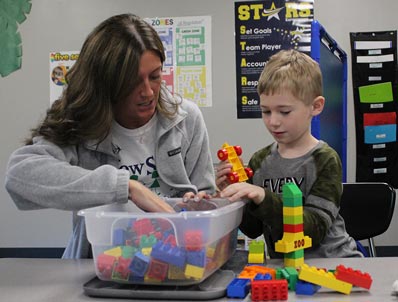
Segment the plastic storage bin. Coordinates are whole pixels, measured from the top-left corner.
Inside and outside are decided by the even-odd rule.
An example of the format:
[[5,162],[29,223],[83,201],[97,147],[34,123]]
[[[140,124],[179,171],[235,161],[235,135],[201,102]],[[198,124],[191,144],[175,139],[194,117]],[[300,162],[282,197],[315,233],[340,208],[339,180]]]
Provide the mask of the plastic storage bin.
[[168,203],[176,209],[177,213],[148,213],[140,211],[131,203],[123,204],[114,204],[81,210],[78,214],[85,217],[87,234],[88,239],[92,246],[96,273],[99,279],[121,283],[140,284],[173,285],[187,285],[200,283],[223,265],[233,254],[236,248],[238,226],[241,222],[244,204],[242,201],[231,203],[223,199],[214,199],[206,201],[182,203],[182,199],[167,199]]

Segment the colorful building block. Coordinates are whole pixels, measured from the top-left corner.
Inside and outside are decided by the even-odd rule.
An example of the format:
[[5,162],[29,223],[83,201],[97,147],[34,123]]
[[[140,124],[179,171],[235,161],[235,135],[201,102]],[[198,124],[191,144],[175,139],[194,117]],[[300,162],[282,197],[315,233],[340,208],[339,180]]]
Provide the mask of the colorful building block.
[[296,288],[295,291],[297,295],[314,295],[321,287],[321,286],[311,283],[302,280],[298,280],[296,284]]
[[129,267],[135,276],[144,277],[149,265],[150,259],[149,257],[144,255],[140,252],[137,252],[132,259],[132,260]]
[[276,271],[275,269],[263,266],[255,265],[248,265],[244,267],[244,268],[240,273],[238,277],[240,278],[249,279],[254,279],[257,274],[264,274],[268,273],[271,275],[272,279],[276,279]]
[[244,167],[239,157],[242,153],[242,148],[239,146],[232,146],[227,143],[222,144],[222,149],[218,150],[217,154],[218,158],[222,161],[228,160],[232,165],[232,170],[227,176],[230,183],[242,182],[247,180],[253,176],[253,170],[247,167]]
[[205,249],[201,249],[203,250],[195,251],[187,251],[186,254],[186,262],[189,264],[200,267],[205,267],[206,265],[206,253]]
[[259,264],[264,263],[265,259],[264,253],[249,253],[248,256],[248,263],[253,264]]
[[117,280],[123,280],[127,281],[129,279],[130,271],[129,267],[131,260],[131,259],[120,257],[119,257],[117,261],[118,262],[115,262],[112,275],[112,279]]
[[119,246],[105,251],[104,250],[104,254],[116,257],[120,257],[122,254],[122,248]]
[[191,251],[196,251],[200,250],[203,246],[203,235],[201,230],[189,230],[185,232],[184,237],[184,241],[186,250]]
[[288,300],[288,285],[287,280],[283,279],[279,280],[251,280],[251,301],[265,301],[284,300]]
[[150,256],[153,258],[178,267],[182,268],[184,267],[187,260],[187,255],[186,257],[187,252],[183,249],[182,248],[163,243],[163,241],[158,241],[152,248]]
[[147,273],[147,277],[153,279],[161,281],[166,279],[168,271],[168,264],[161,261],[155,260],[157,259],[152,259],[149,264],[148,272]]
[[298,280],[298,273],[295,267],[286,267],[281,270],[281,271],[283,278],[287,280],[288,282],[288,289],[294,291],[296,287],[296,284]]
[[352,288],[352,284],[343,281],[337,280],[334,274],[325,270],[314,267],[310,267],[306,264],[302,264],[299,275],[299,279],[318,285],[326,287],[345,294],[349,294]]
[[265,255],[264,251],[265,249],[265,245],[264,241],[260,240],[254,240],[249,243],[248,262],[249,263],[255,263],[257,264],[264,263],[265,259]]
[[97,269],[99,273],[99,275],[103,277],[108,279],[111,278],[112,273],[114,264],[117,260],[118,259],[114,256],[105,254],[100,254],[97,258]]
[[150,234],[149,236],[147,235],[142,235],[140,238],[139,248],[144,248],[153,247],[153,245],[155,245],[158,240],[154,234]]
[[121,245],[125,245],[126,236],[125,235],[125,231],[126,230],[118,228],[120,229],[115,229],[113,232],[112,241],[112,245],[115,246]]
[[275,244],[275,250],[278,252],[284,253],[284,266],[300,267],[304,262],[304,254],[303,250],[312,246],[312,239],[308,236],[304,235],[302,198],[302,194],[296,184],[292,183],[287,183],[282,186],[283,200],[283,226],[284,232],[281,240],[278,240]]
[[230,298],[238,298],[243,299],[246,297],[250,290],[250,279],[244,279],[236,278],[231,281],[227,287],[227,297]]
[[267,273],[263,274],[260,273],[256,274],[256,275],[253,280],[272,280],[272,277],[270,273]]
[[264,241],[260,240],[252,240],[249,244],[249,250],[248,248],[249,253],[264,253],[265,248],[265,244]]
[[133,222],[133,224],[132,228],[139,236],[143,235],[147,235],[152,233],[154,232],[154,228],[152,223],[150,219],[146,218],[138,220],[137,220]]
[[336,279],[350,283],[355,286],[361,287],[366,289],[370,289],[372,282],[371,276],[367,273],[362,273],[361,271],[352,269],[353,268],[347,268],[343,265],[338,265],[336,268],[335,273]]
[[202,278],[204,274],[205,268],[192,265],[191,264],[187,264],[185,267],[185,276],[190,277],[196,279],[200,279]]

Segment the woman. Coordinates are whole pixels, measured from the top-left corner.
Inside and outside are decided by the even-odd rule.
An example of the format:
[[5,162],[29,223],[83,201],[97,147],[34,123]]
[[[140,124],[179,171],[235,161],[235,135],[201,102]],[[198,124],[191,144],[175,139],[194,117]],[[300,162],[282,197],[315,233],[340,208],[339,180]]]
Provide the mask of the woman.
[[34,129],[25,146],[18,149],[11,155],[6,176],[6,189],[20,210],[51,208],[73,211],[73,234],[64,253],[63,258],[85,258],[90,256],[90,246],[87,240],[83,218],[76,215],[78,210],[104,204],[133,202],[144,211],[174,211],[161,197],[202,197],[215,191],[213,166],[209,150],[208,135],[200,110],[194,103],[171,95],[162,80],[162,67],[165,57],[163,45],[156,31],[142,19],[132,14],[124,14],[111,17],[100,24],[90,33],[83,45],[78,59],[66,76],[67,86],[61,98],[52,105],[42,122]]

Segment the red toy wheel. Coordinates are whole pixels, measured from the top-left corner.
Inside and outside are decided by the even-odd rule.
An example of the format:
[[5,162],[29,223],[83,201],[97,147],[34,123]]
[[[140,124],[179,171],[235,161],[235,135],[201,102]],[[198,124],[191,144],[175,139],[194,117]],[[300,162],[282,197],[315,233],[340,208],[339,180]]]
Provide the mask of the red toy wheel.
[[238,156],[240,156],[242,154],[242,150],[241,146],[234,146],[235,151]]
[[224,161],[228,159],[228,153],[226,149],[221,149],[219,150],[218,150],[217,154],[218,158],[222,161]]
[[237,172],[232,172],[228,174],[228,178],[230,183],[233,184],[231,183],[235,183],[239,181],[239,176]]
[[252,169],[247,167],[244,169],[246,174],[249,179],[254,175],[252,174],[254,174]]

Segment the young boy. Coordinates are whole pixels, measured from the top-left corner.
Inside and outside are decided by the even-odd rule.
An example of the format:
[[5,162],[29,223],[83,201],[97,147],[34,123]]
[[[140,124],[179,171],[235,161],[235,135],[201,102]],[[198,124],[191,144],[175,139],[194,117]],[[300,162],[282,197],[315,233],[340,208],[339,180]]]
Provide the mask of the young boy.
[[322,92],[322,76],[318,64],[305,54],[294,50],[283,50],[272,56],[266,65],[259,79],[258,88],[263,121],[267,129],[274,138],[276,142],[256,152],[248,162],[255,174],[250,181],[228,185],[226,174],[231,171],[231,165],[227,162],[221,162],[217,168],[217,185],[221,191],[220,196],[235,201],[244,198],[250,199],[246,206],[240,228],[248,237],[255,238],[264,234],[270,257],[283,257],[274,251],[275,242],[281,239],[283,234],[282,187],[284,183],[293,182],[301,189],[303,197],[304,234],[312,237],[312,247],[305,250],[305,257],[361,257],[362,255],[356,248],[356,242],[346,233],[344,220],[339,214],[339,205],[342,192],[342,167],[338,154],[324,142],[315,138],[310,131],[311,119],[322,112],[325,102]]

